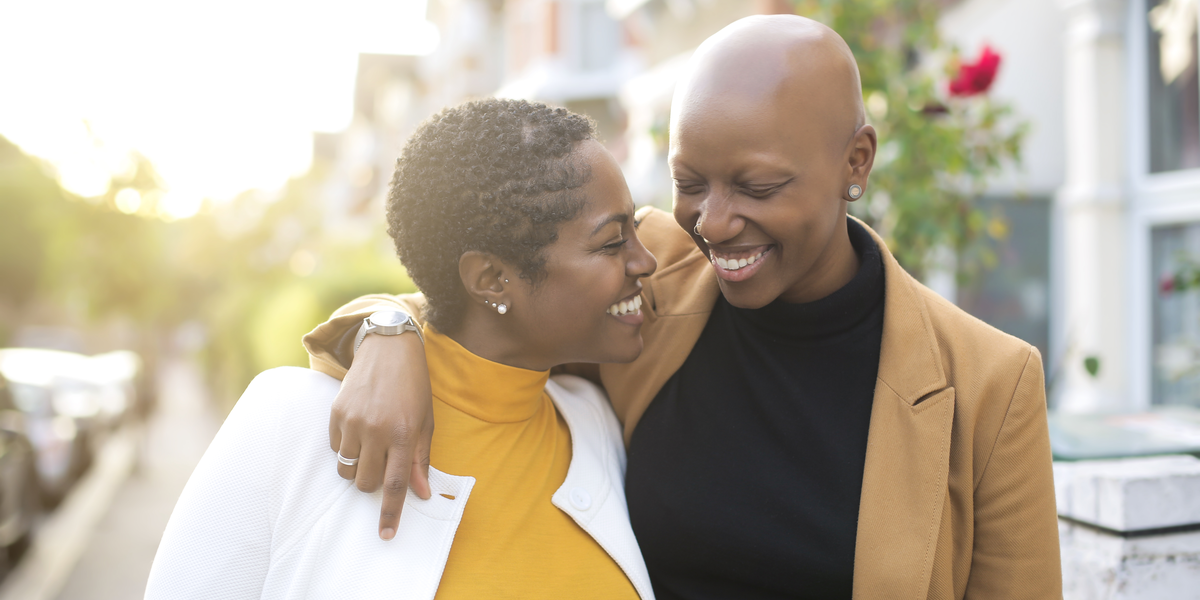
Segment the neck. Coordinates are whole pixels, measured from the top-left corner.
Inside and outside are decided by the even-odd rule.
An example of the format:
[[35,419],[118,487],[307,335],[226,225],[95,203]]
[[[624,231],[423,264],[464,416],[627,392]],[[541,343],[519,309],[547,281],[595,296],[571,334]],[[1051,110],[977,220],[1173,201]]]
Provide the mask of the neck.
[[459,325],[452,333],[442,332],[474,355],[494,362],[514,367],[536,371],[546,371],[557,364],[546,357],[538,356],[530,351],[517,327],[514,318],[496,315],[494,309],[473,307],[468,308]]
[[853,279],[859,268],[859,258],[850,240],[846,220],[847,220],[844,201],[839,216],[839,224],[808,275],[779,297],[785,302],[794,304],[812,302],[827,297],[843,287]]

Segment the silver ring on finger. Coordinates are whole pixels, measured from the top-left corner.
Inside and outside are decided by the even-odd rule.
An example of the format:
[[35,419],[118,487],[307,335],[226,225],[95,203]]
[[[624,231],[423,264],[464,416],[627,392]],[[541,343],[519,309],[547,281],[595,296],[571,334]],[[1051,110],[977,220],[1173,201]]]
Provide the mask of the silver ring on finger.
[[338,451],[337,458],[338,462],[343,465],[352,467],[356,466],[356,465],[359,460],[358,458],[349,458],[344,456]]

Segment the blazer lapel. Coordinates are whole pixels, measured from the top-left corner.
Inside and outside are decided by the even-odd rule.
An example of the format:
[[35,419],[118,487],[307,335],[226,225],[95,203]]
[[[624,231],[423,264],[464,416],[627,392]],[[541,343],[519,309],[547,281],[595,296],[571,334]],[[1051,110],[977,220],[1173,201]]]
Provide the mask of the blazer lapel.
[[857,530],[853,588],[853,598],[926,598],[946,493],[955,393],[947,384],[935,335],[917,282],[901,268],[877,234],[868,228],[882,251],[885,276],[885,310],[880,363],[872,407]]
[[675,222],[671,215],[660,210],[645,207],[638,212],[640,234],[648,249],[657,257],[660,267],[656,273],[643,281],[643,351],[636,361],[625,364],[603,364],[598,367],[602,383],[609,395],[613,407],[624,428],[624,441],[628,444],[638,421],[658,392],[683,364],[702,333],[720,293],[719,283],[706,258],[691,239]]

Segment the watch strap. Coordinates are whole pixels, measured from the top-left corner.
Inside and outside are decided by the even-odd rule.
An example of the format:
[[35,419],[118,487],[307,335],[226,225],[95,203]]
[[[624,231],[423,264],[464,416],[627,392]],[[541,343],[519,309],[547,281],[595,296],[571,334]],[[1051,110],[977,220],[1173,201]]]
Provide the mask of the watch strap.
[[411,331],[415,333],[423,346],[424,344],[424,338],[420,327],[411,316],[406,314],[407,319],[398,325],[399,331],[390,332],[380,331],[384,328],[376,325],[370,321],[372,315],[365,318],[360,326],[356,335],[353,347],[353,353],[355,354],[368,333],[376,333],[382,335],[399,335]]

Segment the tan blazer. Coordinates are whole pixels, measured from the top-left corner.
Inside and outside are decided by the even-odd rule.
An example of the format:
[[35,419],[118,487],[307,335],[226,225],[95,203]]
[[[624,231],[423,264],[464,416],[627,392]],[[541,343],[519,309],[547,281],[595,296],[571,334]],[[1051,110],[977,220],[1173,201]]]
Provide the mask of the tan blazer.
[[[872,408],[856,542],[853,593],[854,599],[1009,599],[1062,598],[1058,534],[1041,356],[1035,348],[972,317],[919,283],[901,268],[874,230],[870,232],[882,250],[885,278],[885,304],[881,356]],[[644,349],[639,359],[629,364],[599,365],[599,376],[624,427],[626,443],[653,397],[685,360],[703,330],[720,291],[708,261],[668,213],[655,209],[639,210],[639,236],[658,260],[659,270],[644,282]],[[333,355],[365,316],[379,308],[401,304],[416,315],[421,297],[376,295],[354,300],[304,338],[314,368],[341,379],[346,370]]]

